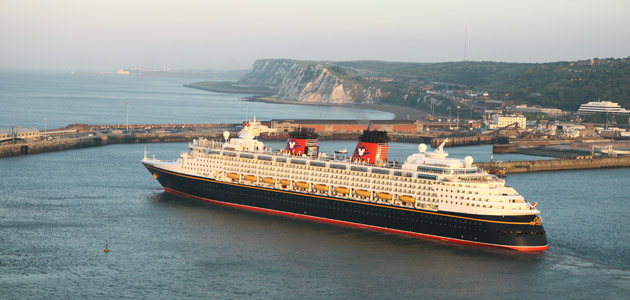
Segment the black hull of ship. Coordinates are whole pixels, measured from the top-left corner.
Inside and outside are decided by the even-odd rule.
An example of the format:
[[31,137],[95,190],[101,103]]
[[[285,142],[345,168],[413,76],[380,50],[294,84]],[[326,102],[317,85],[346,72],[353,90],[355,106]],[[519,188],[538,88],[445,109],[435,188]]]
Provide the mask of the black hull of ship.
[[455,213],[426,211],[332,197],[325,195],[316,195],[220,181],[163,170],[150,165],[145,165],[164,188],[168,192],[206,201],[249,209],[355,226],[462,243],[509,248],[524,251],[535,251],[548,249],[544,227],[534,220],[535,216],[485,216]]

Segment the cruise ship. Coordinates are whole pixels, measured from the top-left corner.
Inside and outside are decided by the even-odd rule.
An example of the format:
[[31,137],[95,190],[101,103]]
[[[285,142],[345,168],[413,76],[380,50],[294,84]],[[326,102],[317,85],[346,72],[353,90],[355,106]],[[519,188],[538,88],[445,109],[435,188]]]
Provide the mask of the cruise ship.
[[424,144],[418,145],[418,151],[399,163],[388,161],[389,140],[387,132],[367,129],[363,132],[351,157],[320,152],[317,142],[318,135],[312,129],[302,128],[290,133],[285,149],[273,150],[257,139],[262,127],[256,119],[246,124],[236,137],[231,138],[226,131],[223,140],[195,139],[189,145],[189,151],[182,153],[177,160],[166,161],[147,157],[146,151],[142,162],[167,192],[213,203],[257,211],[395,233],[467,244],[507,248],[523,251],[540,251],[549,248],[539,210],[500,178],[474,166],[472,156],[461,159],[449,158],[443,144],[430,152]]

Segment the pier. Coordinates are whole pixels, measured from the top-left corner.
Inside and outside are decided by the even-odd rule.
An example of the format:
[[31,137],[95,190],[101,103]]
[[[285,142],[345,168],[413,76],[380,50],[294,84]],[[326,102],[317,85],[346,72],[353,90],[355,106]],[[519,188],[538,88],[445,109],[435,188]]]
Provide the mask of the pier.
[[[460,146],[476,145],[487,144],[493,144],[497,137],[490,135],[476,135],[478,136],[458,137],[448,137],[448,141],[446,142],[445,147]],[[446,138],[433,138],[431,141],[431,146],[435,148],[439,146]]]
[[[76,137],[39,141],[27,141],[14,144],[10,144],[0,145],[0,158],[14,156],[67,150],[98,146],[102,146],[110,144],[147,143],[182,142],[188,142],[193,139],[202,137],[210,139],[217,139],[222,138],[222,131],[195,131],[193,132],[163,133],[144,133],[114,134],[94,136],[88,136]],[[237,131],[231,131],[230,134],[235,135]]]
[[[523,173],[528,172],[551,171],[573,170],[584,169],[615,168],[630,167],[630,156],[608,157],[588,157],[582,157],[562,159],[538,160],[499,162],[493,163],[493,168],[505,169],[506,173]],[[486,170],[490,170],[490,163],[475,163],[475,165]]]

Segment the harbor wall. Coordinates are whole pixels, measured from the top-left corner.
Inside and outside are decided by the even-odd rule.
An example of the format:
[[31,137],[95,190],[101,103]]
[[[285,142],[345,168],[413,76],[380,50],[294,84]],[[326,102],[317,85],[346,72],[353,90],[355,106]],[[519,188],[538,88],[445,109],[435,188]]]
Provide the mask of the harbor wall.
[[[222,133],[214,132],[182,132],[178,133],[153,133],[131,134],[120,134],[58,139],[50,141],[42,141],[24,142],[13,144],[0,145],[0,158],[14,156],[58,151],[114,144],[139,143],[187,142],[193,139],[201,137],[212,139],[222,138]],[[234,136],[237,132],[231,132],[230,135]]]
[[[490,135],[486,136],[478,135],[479,136],[459,137],[448,137],[448,141],[446,142],[445,147],[460,146],[472,145],[489,144],[493,144],[495,137]],[[435,148],[439,146],[447,138],[435,138],[431,140],[431,146]]]
[[[586,169],[609,168],[630,167],[630,156],[622,156],[618,157],[604,157],[584,158],[562,159],[539,160],[519,161],[499,162],[493,164],[493,168],[504,168],[507,173],[522,173],[527,172],[552,171]],[[490,169],[490,163],[475,163],[476,166],[488,170]]]

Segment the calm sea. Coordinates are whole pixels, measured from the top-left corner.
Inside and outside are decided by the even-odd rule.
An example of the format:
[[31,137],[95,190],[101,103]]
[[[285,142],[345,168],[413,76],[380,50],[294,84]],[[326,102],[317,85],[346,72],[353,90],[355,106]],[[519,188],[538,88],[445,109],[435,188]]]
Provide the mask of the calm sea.
[[[530,201],[539,203],[551,249],[542,253],[524,253],[507,250],[473,247],[239,210],[165,194],[158,183],[140,164],[144,144],[117,145],[0,159],[0,299],[89,298],[306,299],[430,299],[435,298],[494,299],[625,299],[630,293],[630,195],[630,169],[512,174],[506,180]],[[108,118],[101,112],[86,117],[85,108],[110,107],[100,102],[112,102],[117,118],[111,123],[120,123],[120,112],[124,112],[124,98],[142,99],[149,106],[144,113],[148,123],[185,122],[242,121],[242,104],[235,95],[219,95],[180,88],[188,79],[141,78],[101,76],[91,92],[83,80],[68,82],[57,78],[71,75],[39,75],[66,83],[63,89],[51,84],[47,94],[33,77],[22,84],[22,95],[16,86],[8,87],[16,102],[3,98],[2,124],[12,124],[4,107],[15,105],[21,109],[10,108],[11,114],[33,115],[29,122],[37,122],[41,115],[49,115],[60,126],[71,122],[106,123]],[[308,117],[314,108],[249,103],[249,111],[266,119],[287,114]],[[174,159],[187,148],[185,143],[147,144],[148,151],[162,159]],[[447,149],[452,157],[471,155],[477,160],[488,160],[491,150],[488,145]],[[417,149],[417,145],[393,143],[390,158],[405,157]],[[355,143],[344,141],[320,141],[322,151],[353,149]],[[342,109],[338,116],[370,118],[379,112]],[[198,118],[189,119],[186,107],[196,104],[207,108],[208,120],[199,112],[190,112]],[[221,111],[232,111],[233,118],[212,112],[212,101],[223,102]],[[495,155],[495,160],[515,160],[529,158],[521,155]],[[114,92],[125,79],[135,81],[123,91]],[[73,88],[78,91],[68,101],[79,105],[63,105]],[[41,97],[29,97],[33,84]],[[110,253],[104,253],[105,240],[109,241]],[[136,117],[140,118],[141,106],[135,105]],[[281,107],[283,112],[277,112],[265,106]],[[260,107],[269,115],[259,114],[254,107]],[[158,91],[169,91],[161,98]],[[330,113],[331,108],[316,108]],[[20,104],[28,99],[33,105]],[[152,113],[159,120],[151,122]],[[282,143],[272,143],[278,149]]]
[[254,115],[263,120],[278,119],[393,119],[393,114],[379,111],[355,108],[316,106],[305,107],[285,104],[271,104],[241,101],[248,95],[230,94],[220,94],[183,87],[185,83],[207,80],[203,78],[177,77],[160,77],[56,73],[12,72],[0,71],[0,129],[6,129],[15,126],[43,128],[56,128],[73,123],[100,124],[126,124],[128,109],[129,124],[207,123],[219,123],[224,122],[241,123],[248,115],[251,119]]

